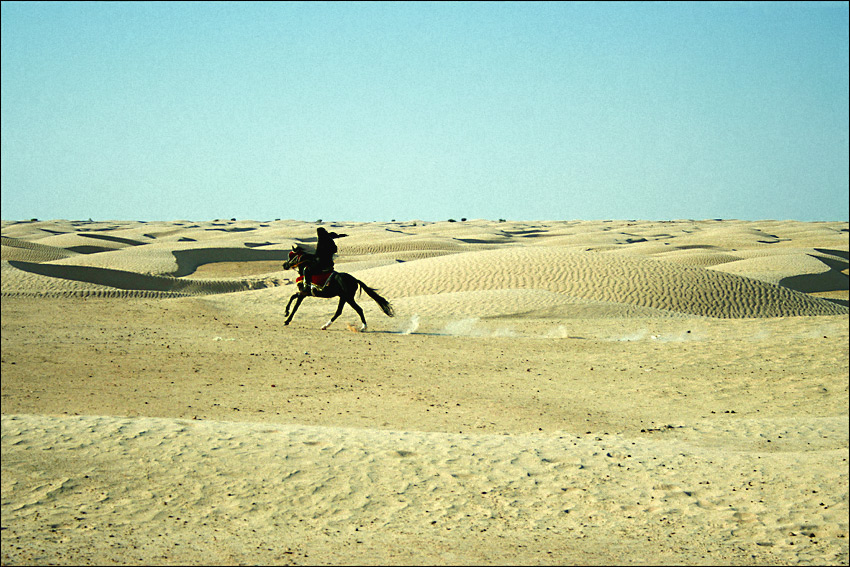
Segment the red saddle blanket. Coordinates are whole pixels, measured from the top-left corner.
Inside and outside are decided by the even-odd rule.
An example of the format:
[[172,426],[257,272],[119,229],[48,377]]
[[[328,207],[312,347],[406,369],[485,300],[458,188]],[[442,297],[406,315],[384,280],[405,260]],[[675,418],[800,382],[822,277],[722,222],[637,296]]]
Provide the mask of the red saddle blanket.
[[[334,272],[328,272],[326,273],[315,274],[311,275],[311,283],[319,288],[323,288],[329,278]],[[299,284],[303,282],[303,276],[298,276],[296,279],[296,283]]]

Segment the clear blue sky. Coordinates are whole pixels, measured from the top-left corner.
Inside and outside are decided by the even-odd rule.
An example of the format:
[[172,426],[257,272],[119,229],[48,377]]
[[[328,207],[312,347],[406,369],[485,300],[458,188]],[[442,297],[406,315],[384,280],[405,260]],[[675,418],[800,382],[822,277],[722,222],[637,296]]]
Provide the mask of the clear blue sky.
[[375,221],[477,218],[522,220],[731,218],[748,219],[848,220],[848,3],[783,2],[721,3],[532,3],[12,2],[2,1],[2,219],[203,220],[219,218]]

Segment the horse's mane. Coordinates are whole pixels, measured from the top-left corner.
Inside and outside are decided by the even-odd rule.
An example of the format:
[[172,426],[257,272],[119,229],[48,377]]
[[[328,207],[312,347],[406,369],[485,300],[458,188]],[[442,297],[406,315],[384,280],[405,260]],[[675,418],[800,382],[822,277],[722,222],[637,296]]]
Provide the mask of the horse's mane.
[[315,252],[309,250],[301,245],[294,245],[291,251],[309,256],[315,256]]

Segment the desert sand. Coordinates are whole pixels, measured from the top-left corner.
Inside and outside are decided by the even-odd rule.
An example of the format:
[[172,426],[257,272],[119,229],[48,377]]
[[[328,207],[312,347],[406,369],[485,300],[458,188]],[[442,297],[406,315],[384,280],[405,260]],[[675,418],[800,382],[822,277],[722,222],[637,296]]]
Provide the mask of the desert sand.
[[296,273],[281,268],[292,246],[314,244],[318,222],[226,220],[195,222],[2,221],[2,564],[732,564],[745,565],[848,565],[848,223],[732,220],[592,221],[323,222],[321,226],[342,233],[336,265],[389,298],[397,315],[389,319],[365,293],[358,298],[370,327],[362,333],[349,306],[328,330],[319,330],[336,308],[336,299],[307,298],[289,326],[283,324]]

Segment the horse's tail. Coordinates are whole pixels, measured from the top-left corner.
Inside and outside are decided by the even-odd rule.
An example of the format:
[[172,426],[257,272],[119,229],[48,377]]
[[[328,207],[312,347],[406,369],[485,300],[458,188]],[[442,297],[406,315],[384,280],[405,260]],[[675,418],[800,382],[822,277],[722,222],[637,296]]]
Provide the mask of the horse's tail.
[[368,286],[358,279],[355,278],[361,289],[367,293],[379,306],[386,315],[390,317],[394,317],[394,310],[390,302],[381,296],[373,289]]

